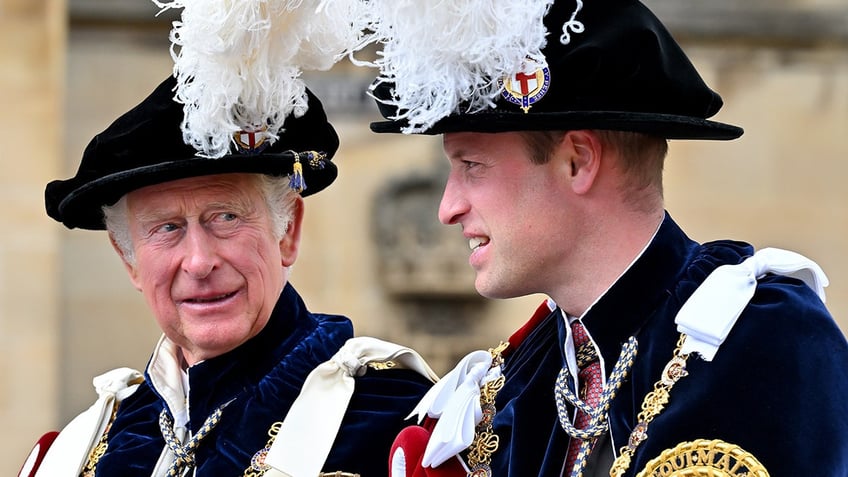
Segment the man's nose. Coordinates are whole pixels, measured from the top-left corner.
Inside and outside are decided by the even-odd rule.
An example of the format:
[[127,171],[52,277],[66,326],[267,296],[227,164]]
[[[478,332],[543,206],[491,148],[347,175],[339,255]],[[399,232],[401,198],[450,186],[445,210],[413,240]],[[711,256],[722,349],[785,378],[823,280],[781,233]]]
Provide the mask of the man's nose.
[[214,237],[199,224],[187,225],[184,241],[185,247],[185,255],[182,265],[183,270],[191,277],[197,279],[202,279],[207,277],[215,268],[218,264],[217,243]]
[[461,216],[468,212],[468,203],[460,192],[459,188],[455,186],[454,181],[448,178],[444,190],[439,206],[438,215],[440,222],[446,225],[450,225],[458,223]]

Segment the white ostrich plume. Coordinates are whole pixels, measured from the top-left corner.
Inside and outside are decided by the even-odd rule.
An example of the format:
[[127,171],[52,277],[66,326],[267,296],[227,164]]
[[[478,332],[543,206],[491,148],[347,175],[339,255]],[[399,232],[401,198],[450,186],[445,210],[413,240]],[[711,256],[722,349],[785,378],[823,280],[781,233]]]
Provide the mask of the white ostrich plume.
[[[474,113],[494,106],[494,99],[501,89],[497,81],[508,75],[533,69],[546,62],[541,50],[546,43],[546,30],[543,19],[553,1],[514,2],[498,0],[368,0],[369,34],[367,41],[383,45],[376,60],[370,62],[353,59],[357,64],[379,68],[378,82],[393,82],[394,99],[383,101],[398,108],[398,115],[391,119],[408,121],[403,133],[415,133],[425,131],[439,120],[463,108],[463,112]],[[537,64],[531,69],[528,58]]]
[[278,138],[285,120],[290,114],[299,117],[307,111],[306,87],[300,76],[305,70],[327,70],[360,40],[362,26],[354,24],[357,19],[366,17],[360,10],[366,7],[360,0],[151,0],[163,10],[182,8],[181,19],[174,22],[170,37],[175,76],[177,80],[175,99],[184,105],[185,116],[182,127],[185,142],[197,149],[199,155],[216,158],[227,154],[233,141],[233,133],[243,130],[264,130],[272,142]]

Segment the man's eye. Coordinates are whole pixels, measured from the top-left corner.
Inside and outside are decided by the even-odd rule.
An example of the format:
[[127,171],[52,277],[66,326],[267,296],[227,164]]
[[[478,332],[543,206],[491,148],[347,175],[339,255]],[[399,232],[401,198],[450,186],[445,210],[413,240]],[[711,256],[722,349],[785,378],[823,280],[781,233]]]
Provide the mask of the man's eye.
[[208,222],[208,226],[220,230],[229,230],[239,225],[241,216],[239,214],[230,212],[221,212],[214,214]]
[[165,223],[167,224],[160,225],[155,231],[155,232],[160,233],[167,233],[175,231],[179,228],[176,224],[172,223]]

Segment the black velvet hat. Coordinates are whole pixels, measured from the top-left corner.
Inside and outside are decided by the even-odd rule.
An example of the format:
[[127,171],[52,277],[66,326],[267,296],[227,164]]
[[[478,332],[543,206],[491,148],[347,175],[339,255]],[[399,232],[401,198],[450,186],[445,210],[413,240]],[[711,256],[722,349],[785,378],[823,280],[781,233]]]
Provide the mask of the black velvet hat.
[[174,100],[175,78],[169,77],[156,88],[152,94],[93,138],[85,150],[76,175],[70,179],[52,181],[46,187],[45,198],[48,215],[69,228],[100,230],[105,228],[101,208],[115,203],[126,193],[145,186],[191,177],[227,173],[258,173],[277,176],[292,174],[297,160],[300,164],[305,187],[300,194],[306,196],[321,191],[337,178],[337,168],[330,160],[338,149],[339,139],[333,127],[328,121],[319,99],[307,89],[308,109],[301,117],[287,116],[278,138],[273,144],[259,132],[254,134],[242,133],[234,135],[231,151],[219,158],[202,157],[195,149],[184,142],[181,126],[184,117],[183,106]]
[[530,74],[521,70],[497,79],[502,86],[488,107],[469,110],[464,91],[457,91],[461,101],[455,109],[431,124],[420,124],[410,130],[409,108],[399,96],[395,81],[402,81],[405,72],[403,63],[381,67],[384,73],[374,84],[372,92],[386,121],[371,123],[371,129],[377,133],[402,132],[437,134],[449,132],[493,132],[539,130],[603,129],[639,132],[672,139],[701,139],[724,140],[735,139],[743,133],[742,128],[706,119],[716,114],[723,104],[720,96],[706,85],[688,58],[663,25],[649,9],[637,0],[597,0],[582,2],[571,0],[556,0],[542,20],[548,33],[541,52],[548,66]]

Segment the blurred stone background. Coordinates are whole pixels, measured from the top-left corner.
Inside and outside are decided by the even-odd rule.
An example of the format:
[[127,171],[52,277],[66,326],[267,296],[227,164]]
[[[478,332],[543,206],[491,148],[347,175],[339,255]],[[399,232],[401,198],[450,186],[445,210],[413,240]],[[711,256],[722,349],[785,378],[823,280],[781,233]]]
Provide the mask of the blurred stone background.
[[[66,230],[45,216],[42,192],[47,181],[72,176],[88,140],[149,93],[171,71],[168,37],[171,17],[156,17],[156,6],[144,0],[0,0],[0,196],[7,225],[0,238],[0,475],[14,475],[35,440],[46,430],[58,428],[95,400],[91,377],[116,366],[144,367],[159,332],[108,243],[105,233]],[[843,244],[848,231],[848,5],[845,0],[645,0],[674,33],[710,85],[721,93],[726,105],[715,119],[744,126],[746,135],[733,142],[672,142],[666,173],[667,207],[694,239],[701,241],[730,238],[796,250],[819,262],[829,275],[828,305],[844,330],[848,328],[848,255]],[[467,246],[458,229],[439,225],[436,218],[443,164],[439,138],[373,135],[366,125],[377,117],[373,103],[362,94],[371,75],[343,63],[328,73],[307,78],[338,127],[343,142],[337,158],[341,176],[329,190],[307,200],[305,243],[291,280],[313,310],[346,314],[354,319],[359,332],[414,346],[442,373],[469,350],[493,346],[525,321],[543,296],[503,301],[488,301],[477,297],[467,262]]]

